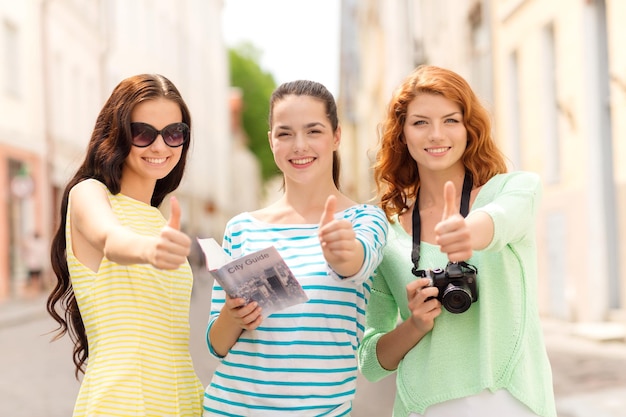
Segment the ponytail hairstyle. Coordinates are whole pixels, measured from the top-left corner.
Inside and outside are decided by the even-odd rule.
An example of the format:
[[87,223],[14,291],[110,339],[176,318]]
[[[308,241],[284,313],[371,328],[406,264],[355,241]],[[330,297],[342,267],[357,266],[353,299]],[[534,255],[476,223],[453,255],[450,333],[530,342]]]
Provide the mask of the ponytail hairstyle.
[[[306,80],[298,80],[287,82],[280,85],[272,94],[270,99],[269,126],[271,131],[273,116],[273,110],[276,103],[282,100],[288,95],[303,96],[307,96],[321,101],[325,105],[326,115],[331,123],[333,134],[337,131],[339,125],[336,102],[333,96],[324,85],[317,82]],[[333,166],[332,173],[335,186],[340,189],[340,160],[338,151],[336,149],[333,153]]]

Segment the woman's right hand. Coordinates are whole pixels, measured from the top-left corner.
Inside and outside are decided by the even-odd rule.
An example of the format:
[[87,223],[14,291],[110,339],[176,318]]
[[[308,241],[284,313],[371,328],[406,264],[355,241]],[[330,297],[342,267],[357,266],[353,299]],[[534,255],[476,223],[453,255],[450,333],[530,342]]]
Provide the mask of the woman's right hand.
[[157,268],[167,270],[172,270],[176,269],[186,262],[191,249],[191,239],[184,233],[180,229],[180,225],[181,211],[180,206],[176,198],[173,195],[170,200],[170,207],[171,213],[167,224],[161,231],[149,259],[150,264]]
[[383,335],[378,341],[376,349],[377,358],[382,368],[390,371],[395,370],[408,352],[415,347],[426,334],[432,330],[435,318],[441,313],[441,303],[435,298],[438,293],[438,288],[430,286],[430,279],[420,278],[410,282],[406,287],[408,302],[408,307],[411,312],[411,316],[400,324],[394,329]]
[[430,285],[430,278],[420,278],[409,283],[406,287],[408,302],[408,307],[411,313],[410,321],[419,332],[425,334],[432,330],[435,318],[441,313],[441,302],[435,298],[438,294],[438,288]]
[[261,315],[261,307],[254,301],[247,304],[245,298],[233,298],[225,294],[225,302],[218,317],[210,328],[209,333],[209,342],[216,354],[224,358],[237,341],[244,330],[255,330],[261,323],[263,318]]
[[247,304],[245,299],[241,298],[232,298],[226,294],[226,300],[222,310],[222,314],[226,313],[230,320],[243,330],[254,330],[260,325],[263,319],[261,314],[262,310],[256,301],[253,301]]

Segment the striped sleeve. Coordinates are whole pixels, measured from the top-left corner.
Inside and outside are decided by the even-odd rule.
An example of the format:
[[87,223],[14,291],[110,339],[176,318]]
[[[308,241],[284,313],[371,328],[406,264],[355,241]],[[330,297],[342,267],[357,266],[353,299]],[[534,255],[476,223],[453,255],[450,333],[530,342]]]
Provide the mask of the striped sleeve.
[[[316,415],[338,416],[349,415],[356,389],[357,369],[356,352],[364,331],[365,309],[369,295],[373,274],[381,258],[387,232],[387,222],[382,210],[370,205],[358,205],[336,214],[352,222],[358,239],[363,244],[365,255],[361,271],[348,279],[339,279],[330,272],[319,243],[318,224],[283,225],[262,223],[245,213],[234,217],[227,225],[223,245],[225,250],[234,258],[274,245],[306,293],[308,301],[281,310],[266,317],[258,328],[252,331],[244,331],[226,356],[222,358],[205,393],[203,406],[205,415],[311,416]],[[218,316],[224,303],[224,290],[214,283],[209,328]]]

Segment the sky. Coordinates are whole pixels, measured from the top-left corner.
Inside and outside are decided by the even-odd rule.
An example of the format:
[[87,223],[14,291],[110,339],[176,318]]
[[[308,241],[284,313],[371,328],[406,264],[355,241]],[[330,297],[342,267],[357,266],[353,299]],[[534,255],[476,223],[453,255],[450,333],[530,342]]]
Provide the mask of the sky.
[[323,83],[337,98],[339,86],[339,26],[340,0],[225,0],[222,19],[224,39],[228,47],[235,46],[240,42],[249,41],[261,51],[260,67],[272,74],[277,84],[298,79],[308,79]]

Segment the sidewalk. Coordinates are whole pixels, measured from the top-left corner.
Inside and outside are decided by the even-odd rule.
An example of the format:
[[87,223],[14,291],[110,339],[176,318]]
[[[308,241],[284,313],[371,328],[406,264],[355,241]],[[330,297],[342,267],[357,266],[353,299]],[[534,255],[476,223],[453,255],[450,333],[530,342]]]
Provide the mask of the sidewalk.
[[48,314],[46,309],[47,293],[42,293],[42,294],[26,298],[5,300],[5,301],[0,302],[0,328],[8,327],[21,324],[32,320],[44,317]]
[[[625,327],[614,323],[604,323],[589,325],[571,323],[545,318],[542,321],[546,344],[553,371],[554,388],[558,413],[558,417],[622,417],[626,415],[626,351]],[[0,302],[0,329],[25,324],[47,317],[46,304],[47,294],[41,294],[36,297]]]
[[552,367],[556,403],[559,417],[624,417],[626,408],[626,343],[624,337],[624,326],[616,323],[604,323],[584,324],[564,323],[556,320],[544,319],[542,321],[547,348]]

